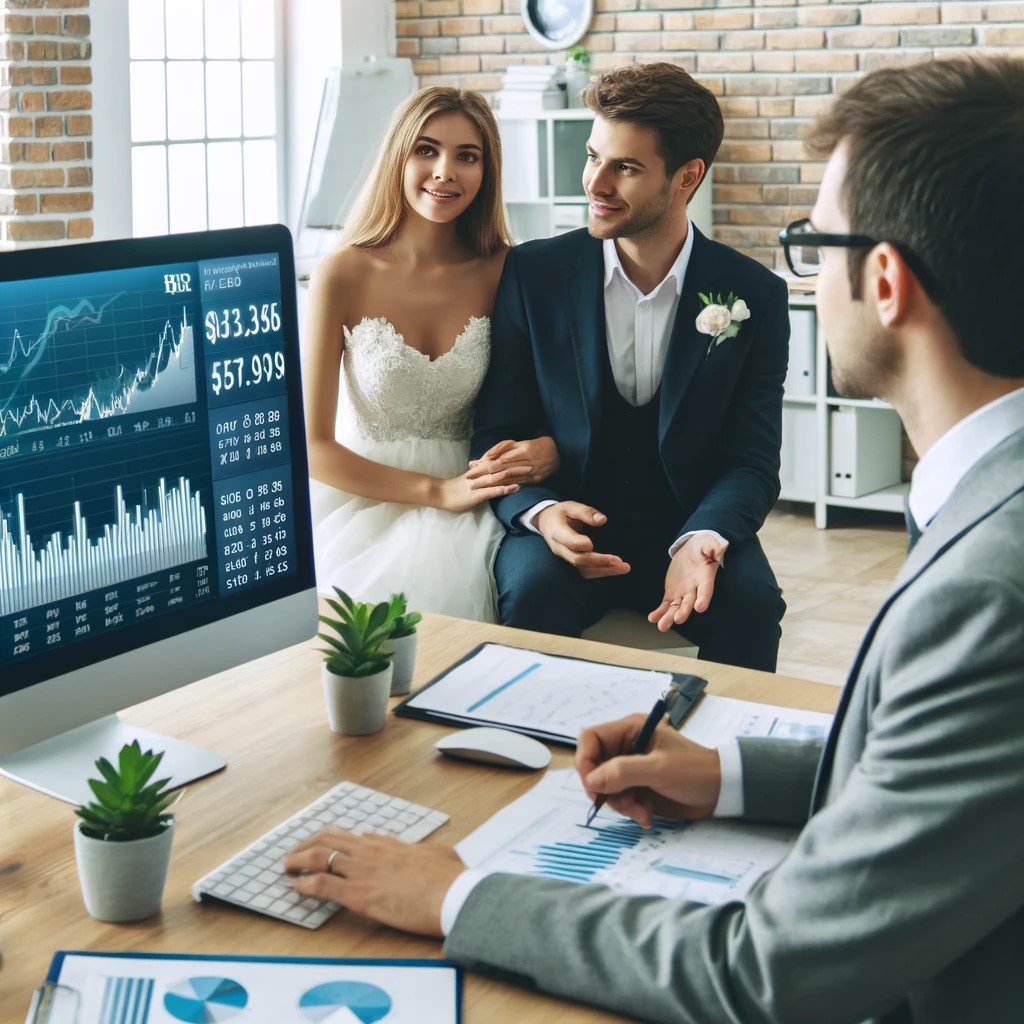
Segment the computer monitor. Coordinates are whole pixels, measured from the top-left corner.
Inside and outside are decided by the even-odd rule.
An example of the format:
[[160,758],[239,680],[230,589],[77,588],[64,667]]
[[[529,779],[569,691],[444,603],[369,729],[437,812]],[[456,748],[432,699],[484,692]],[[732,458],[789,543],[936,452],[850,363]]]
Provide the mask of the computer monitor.
[[317,620],[291,237],[284,226],[265,226],[0,253],[0,772],[75,804],[90,799],[87,783],[98,755],[113,756],[128,739],[166,753],[163,765],[175,786],[224,766],[219,754],[123,725],[114,714],[121,709],[312,636]]

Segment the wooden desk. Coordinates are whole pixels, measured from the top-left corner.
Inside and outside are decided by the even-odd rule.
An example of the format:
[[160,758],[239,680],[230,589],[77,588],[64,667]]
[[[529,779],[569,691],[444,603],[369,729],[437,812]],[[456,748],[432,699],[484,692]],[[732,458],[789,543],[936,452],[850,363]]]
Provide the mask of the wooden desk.
[[[212,747],[227,757],[227,770],[193,784],[178,808],[172,861],[161,914],[141,924],[113,925],[92,920],[82,905],[73,851],[71,807],[0,777],[0,1024],[22,1024],[32,989],[42,981],[55,949],[123,950],[268,955],[439,958],[439,942],[400,934],[343,912],[314,932],[222,905],[194,903],[189,892],[192,882],[340,780],[349,779],[449,812],[453,818],[434,837],[453,844],[485,821],[495,810],[532,787],[538,775],[450,761],[432,749],[447,727],[390,717],[384,732],[370,737],[339,737],[328,729],[320,682],[319,656],[312,643],[295,647],[142,704],[125,713],[125,719]],[[650,668],[680,668],[677,657],[428,615],[421,626],[416,685],[420,685],[484,640]],[[622,1019],[477,976],[467,974],[464,992],[465,1024],[512,1021],[522,1024],[598,1024]],[[839,692],[834,687],[702,662],[698,670],[709,678],[711,693],[832,712]],[[573,754],[566,748],[554,748],[553,767],[570,767]]]

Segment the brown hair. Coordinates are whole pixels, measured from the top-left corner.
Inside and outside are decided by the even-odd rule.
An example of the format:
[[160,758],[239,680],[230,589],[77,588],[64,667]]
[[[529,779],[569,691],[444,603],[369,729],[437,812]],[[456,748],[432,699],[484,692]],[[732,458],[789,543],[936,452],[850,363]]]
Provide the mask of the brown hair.
[[628,65],[601,75],[583,93],[584,102],[596,115],[610,121],[620,121],[651,128],[657,133],[659,153],[664,161],[667,176],[671,177],[684,164],[696,158],[704,160],[706,174],[717,154],[724,134],[723,118],[717,99],[707,88],[697,82],[682,68],[667,62]]
[[[981,370],[998,376],[1024,375],[1024,288],[1020,287],[1021,243],[1024,232],[1024,62],[1006,56],[939,61],[872,72],[843,94],[815,123],[806,141],[810,152],[827,158],[842,141],[848,146],[848,160],[842,197],[852,232],[892,243],[900,252],[957,337],[966,360]],[[848,255],[853,293],[858,297],[862,266],[870,249],[851,249]]]
[[350,214],[340,244],[371,248],[386,244],[394,237],[406,211],[402,182],[405,164],[427,121],[438,114],[457,112],[469,118],[481,133],[483,147],[483,177],[479,193],[455,223],[459,237],[477,254],[490,255],[512,242],[501,195],[501,143],[496,121],[484,97],[478,92],[447,87],[427,87],[413,94],[393,115],[373,168]]

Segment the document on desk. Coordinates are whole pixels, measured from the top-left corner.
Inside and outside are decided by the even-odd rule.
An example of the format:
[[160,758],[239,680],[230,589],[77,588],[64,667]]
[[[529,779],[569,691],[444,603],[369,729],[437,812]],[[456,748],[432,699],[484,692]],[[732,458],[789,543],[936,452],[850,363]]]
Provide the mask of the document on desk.
[[491,872],[507,872],[584,883],[604,884],[622,893],[666,896],[711,904],[743,898],[755,882],[785,856],[797,834],[791,829],[712,819],[695,822],[657,822],[649,832],[607,807],[602,807],[589,827],[584,824],[590,803],[574,770],[551,771],[529,792],[504,808],[455,847],[469,867]]
[[113,954],[59,951],[54,958],[44,991],[56,997],[45,997],[52,1008],[32,1010],[25,1024],[169,1024],[173,1022],[313,1022],[317,1024],[458,1024],[461,1018],[461,975],[456,965],[440,960],[358,960],[146,954]]
[[825,740],[834,716],[826,713],[770,705],[707,694],[679,730],[683,735],[705,746],[717,746],[728,739],[739,736],[771,737],[790,740]]
[[673,682],[674,674],[563,657],[487,642],[401,704],[395,713],[424,719],[470,725],[494,725],[528,733],[550,741],[574,744],[581,729],[636,712],[647,713]]

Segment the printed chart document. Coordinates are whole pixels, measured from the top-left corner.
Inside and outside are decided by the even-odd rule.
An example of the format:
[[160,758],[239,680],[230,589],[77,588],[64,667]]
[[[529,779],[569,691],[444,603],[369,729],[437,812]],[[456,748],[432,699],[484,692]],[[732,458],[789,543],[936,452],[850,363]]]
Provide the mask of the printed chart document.
[[690,739],[705,746],[717,746],[726,740],[737,736],[770,737],[791,740],[825,740],[834,716],[826,713],[775,706],[714,695],[705,695],[679,731]]
[[632,668],[551,655],[488,642],[402,703],[395,712],[405,716],[470,725],[496,725],[553,741],[574,744],[581,729],[636,712],[647,713],[673,682],[674,673]]
[[326,1024],[457,1024],[460,1019],[461,976],[452,963],[436,960],[359,960],[58,952],[54,957],[42,998],[52,1007],[37,1006],[27,1020],[59,1024],[175,1024],[179,1022],[285,1022]]
[[797,835],[792,829],[711,819],[694,822],[673,823],[658,821],[649,832],[605,806],[600,810],[589,827],[584,824],[590,804],[577,774],[571,770],[551,771],[529,792],[503,809],[455,847],[469,867],[605,885],[623,893],[665,896],[712,904],[742,898],[759,878],[783,858]]

